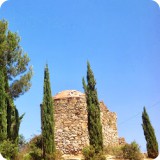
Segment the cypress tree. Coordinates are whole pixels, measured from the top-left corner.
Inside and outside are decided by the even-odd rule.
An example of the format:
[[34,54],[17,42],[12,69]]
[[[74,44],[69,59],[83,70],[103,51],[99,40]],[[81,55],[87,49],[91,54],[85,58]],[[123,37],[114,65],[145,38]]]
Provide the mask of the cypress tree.
[[83,86],[86,96],[87,107],[88,115],[88,125],[89,137],[90,145],[94,147],[96,153],[98,153],[103,150],[103,144],[102,127],[100,117],[100,108],[98,99],[97,90],[95,86],[96,86],[96,83],[93,72],[92,71],[89,62],[87,62],[87,85],[84,79],[84,77],[82,81],[83,85]]
[[19,137],[19,131],[20,123],[24,115],[24,114],[20,116],[19,117],[19,113],[17,109],[13,104],[9,110],[8,108],[9,112],[7,116],[8,118],[9,121],[10,119],[10,123],[8,122],[7,130],[8,132],[8,139],[12,141],[14,144],[18,145]]
[[9,139],[10,140],[14,143],[18,145],[19,130],[20,122],[23,117],[23,115],[19,117],[19,115],[18,111],[14,105],[12,98],[9,95],[9,93],[6,93],[7,87],[8,87],[8,83],[6,79],[5,81],[4,70],[3,72],[1,68],[0,73],[0,108],[0,141],[3,142],[3,140]]
[[142,119],[143,123],[142,125],[144,133],[144,134],[147,144],[146,144],[148,156],[150,158],[156,158],[158,155],[158,145],[154,130],[154,129],[151,124],[148,113],[147,112],[145,106],[142,114]]
[[[7,93],[6,94],[6,107],[7,117],[6,115],[7,121],[7,138],[11,141],[16,145],[18,145],[19,135],[19,131],[20,123],[24,115],[24,114],[20,116],[19,117],[19,113],[15,105],[14,104],[13,98],[12,97],[9,92]],[[5,90],[8,91],[9,89],[9,87],[7,79],[6,80]]]
[[54,131],[54,127],[53,106],[53,101],[51,91],[50,81],[49,74],[48,65],[46,65],[44,73],[44,85],[43,98],[43,102],[41,107],[42,123],[42,133],[43,151],[43,156],[45,160],[49,160],[49,158],[47,158],[55,152]]
[[7,117],[6,108],[6,98],[5,89],[5,85],[3,72],[4,71],[0,70],[0,142],[1,142],[7,138],[7,119],[6,115]]

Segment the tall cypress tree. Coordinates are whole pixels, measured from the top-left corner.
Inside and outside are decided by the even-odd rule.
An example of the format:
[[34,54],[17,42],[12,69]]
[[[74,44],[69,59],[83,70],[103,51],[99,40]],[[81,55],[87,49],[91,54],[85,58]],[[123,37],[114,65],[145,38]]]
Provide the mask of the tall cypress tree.
[[9,94],[10,93],[6,93],[6,89],[8,85],[8,81],[6,79],[5,81],[4,70],[3,72],[1,68],[0,70],[0,141],[3,142],[3,140],[9,139],[10,140],[14,143],[18,145],[19,130],[20,122],[24,115],[23,115],[19,117],[19,115],[18,111],[14,105],[13,101]]
[[48,65],[46,65],[44,73],[44,85],[43,98],[43,102],[41,107],[42,123],[42,130],[43,148],[43,156],[45,160],[49,160],[48,156],[53,154],[55,151],[54,131],[54,126],[53,107],[53,101],[51,91],[50,81],[49,74]]
[[8,139],[12,141],[14,144],[18,145],[19,137],[19,129],[21,121],[24,115],[24,114],[20,116],[19,117],[19,113],[17,109],[14,105],[13,102],[11,106],[10,104],[7,108],[8,108],[7,112],[8,110],[7,117],[7,124],[8,122],[7,129],[7,133]]
[[83,86],[86,96],[87,107],[88,113],[88,125],[89,137],[90,145],[92,145],[95,149],[96,153],[98,153],[103,150],[103,144],[102,127],[100,117],[100,108],[98,99],[97,90],[95,86],[96,86],[96,83],[93,72],[92,71],[89,62],[87,62],[87,85],[84,79],[84,77],[82,81],[83,85]]
[[7,138],[7,114],[6,109],[7,111],[6,107],[7,109],[6,103],[6,99],[5,88],[4,75],[2,70],[0,68],[0,142],[1,142]]
[[[6,110],[7,116],[6,114],[7,122],[7,138],[15,144],[18,145],[19,135],[19,131],[20,123],[24,115],[24,114],[20,116],[19,117],[19,113],[15,105],[14,104],[13,98],[12,97],[10,93],[11,92],[7,92],[6,95],[5,101],[6,103]],[[9,80],[5,79],[5,91],[7,91],[9,90],[9,86],[8,81]]]
[[158,155],[158,145],[154,130],[154,129],[151,124],[148,113],[147,112],[145,106],[142,114],[142,119],[143,123],[142,125],[144,133],[144,134],[147,144],[146,144],[148,156],[150,158],[156,158]]

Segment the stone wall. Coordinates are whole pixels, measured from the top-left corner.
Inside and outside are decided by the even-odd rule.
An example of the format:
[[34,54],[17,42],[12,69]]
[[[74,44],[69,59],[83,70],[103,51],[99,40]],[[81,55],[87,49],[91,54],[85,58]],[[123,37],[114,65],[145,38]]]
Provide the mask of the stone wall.
[[119,143],[118,133],[117,126],[117,117],[116,113],[112,112],[110,112],[103,102],[100,102],[101,118],[102,128],[103,136],[103,140],[104,146],[110,145],[114,146],[112,145],[118,145]]
[[[63,91],[54,96],[55,118],[55,140],[57,148],[64,154],[80,154],[85,145],[89,145],[88,126],[88,118],[86,100],[85,96],[83,93],[73,90],[66,90],[68,91]],[[104,141],[104,145],[116,145],[119,143],[117,127],[117,118],[116,113],[113,113],[109,111],[103,102],[100,102],[101,117],[103,136]]]
[[83,148],[85,146],[89,144],[89,141],[87,127],[88,121],[87,117],[86,102],[85,97],[84,95],[80,93],[76,95],[71,93],[74,91],[65,91],[58,94],[58,95],[54,97],[55,115],[55,140],[57,148],[65,154],[79,154]]

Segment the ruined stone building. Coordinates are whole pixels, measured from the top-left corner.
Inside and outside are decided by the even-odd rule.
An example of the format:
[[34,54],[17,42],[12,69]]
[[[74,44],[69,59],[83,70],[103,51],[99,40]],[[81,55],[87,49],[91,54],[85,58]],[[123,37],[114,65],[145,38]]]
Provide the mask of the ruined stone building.
[[[85,94],[75,90],[67,90],[59,93],[52,98],[54,98],[55,116],[54,114],[55,120],[55,137],[56,147],[64,154],[80,154],[82,150],[85,146],[89,145],[88,124],[88,118],[86,101]],[[104,145],[118,145],[119,143],[118,133],[117,128],[117,117],[116,113],[112,112],[109,111],[103,102],[100,102],[101,118],[102,127],[103,135],[103,139]]]

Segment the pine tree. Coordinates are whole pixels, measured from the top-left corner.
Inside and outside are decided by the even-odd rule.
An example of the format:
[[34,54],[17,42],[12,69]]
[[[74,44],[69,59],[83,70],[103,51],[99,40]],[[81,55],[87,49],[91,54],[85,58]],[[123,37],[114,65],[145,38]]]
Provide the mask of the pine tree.
[[53,155],[53,154],[55,151],[54,133],[54,119],[53,101],[51,91],[50,81],[49,74],[48,65],[46,65],[44,73],[44,85],[43,98],[43,102],[41,106],[42,129],[42,133],[43,149],[43,156],[45,160],[49,160],[48,156]]
[[148,113],[147,112],[145,106],[142,114],[142,119],[143,123],[142,125],[144,133],[144,134],[147,144],[146,144],[148,156],[150,158],[156,158],[158,155],[158,145],[154,130],[154,129],[151,124]]
[[6,98],[5,89],[5,85],[3,71],[0,70],[0,142],[1,142],[7,138],[7,118],[6,115],[7,117],[6,107],[7,109],[6,104]]
[[[13,143],[17,143],[17,142],[19,135],[18,136],[20,122],[23,116],[23,115],[19,117],[18,110],[17,110],[15,105],[14,104],[14,99],[19,97],[19,96],[24,94],[25,92],[29,90],[31,86],[31,82],[30,82],[32,75],[32,68],[28,67],[30,59],[29,58],[27,54],[23,51],[21,46],[20,45],[20,38],[17,34],[12,32],[8,29],[8,25],[7,21],[1,19],[0,24],[0,67],[2,74],[4,78],[5,98],[6,109],[5,112],[3,111],[3,116],[0,118],[6,117],[7,125],[7,138],[13,142]],[[1,107],[1,112],[3,109]]]
[[6,93],[11,95],[10,96],[14,99],[17,98],[21,95],[22,95],[31,88],[31,79],[33,74],[32,69],[32,67],[28,67],[30,60],[27,54],[23,51],[21,46],[20,45],[20,37],[16,34],[18,33],[14,33],[9,30],[8,29],[8,24],[5,20],[1,20],[3,21],[0,21],[0,67],[4,72],[4,74],[5,82],[9,83],[7,84],[6,85]]
[[100,117],[100,109],[97,92],[97,91],[96,87],[95,89],[96,83],[93,72],[92,71],[89,62],[87,62],[87,85],[84,79],[84,77],[82,81],[83,85],[83,86],[86,96],[87,107],[88,113],[88,125],[89,137],[90,145],[93,146],[96,152],[97,153],[98,153],[103,150],[103,144],[102,127]]

